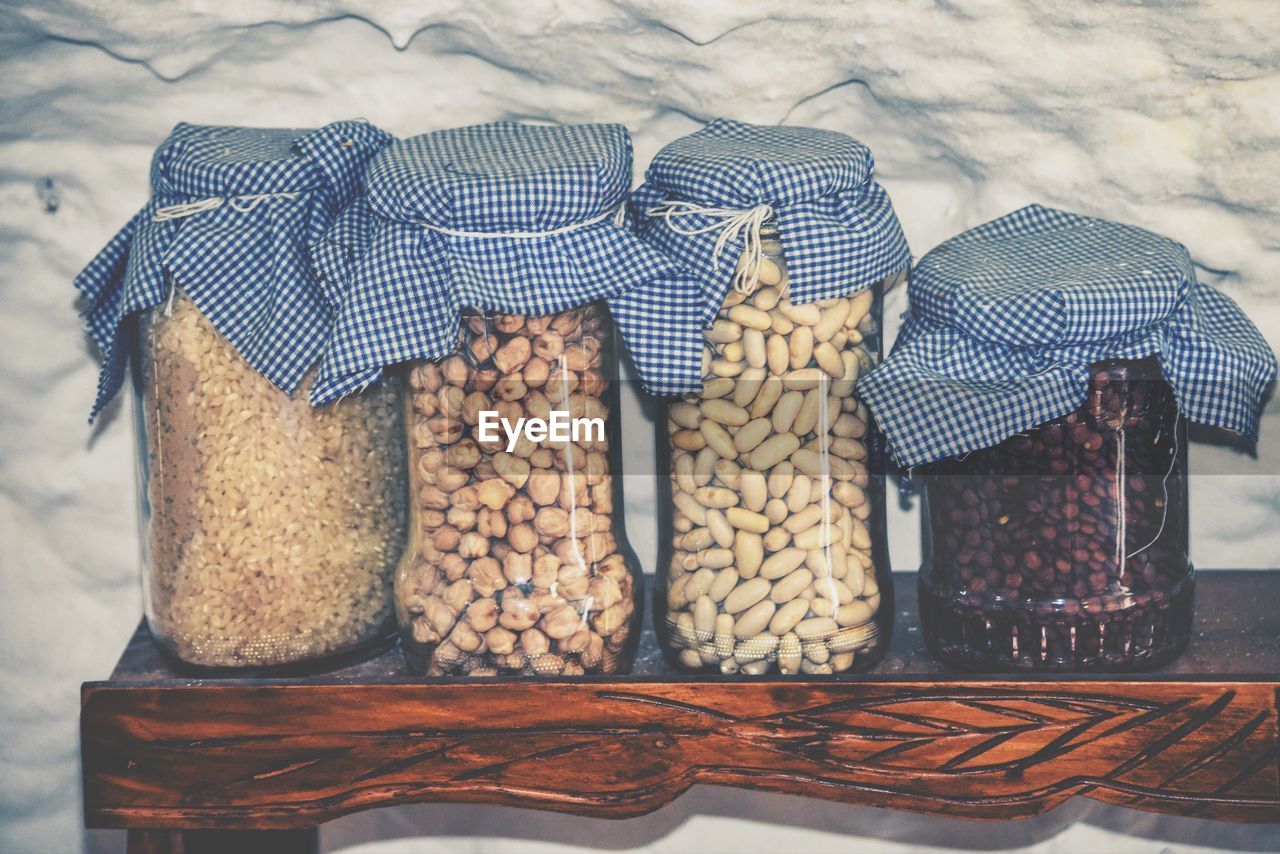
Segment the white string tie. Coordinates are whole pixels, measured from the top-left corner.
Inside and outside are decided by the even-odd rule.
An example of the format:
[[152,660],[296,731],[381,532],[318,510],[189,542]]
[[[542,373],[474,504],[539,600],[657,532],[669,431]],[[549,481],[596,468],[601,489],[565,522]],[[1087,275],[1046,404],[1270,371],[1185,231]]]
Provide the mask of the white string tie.
[[154,222],[163,222],[193,216],[219,208],[224,204],[229,204],[236,212],[247,213],[258,207],[262,202],[277,199],[291,200],[297,198],[298,192],[280,193],[248,194],[228,197],[211,197],[192,202],[182,203],[157,209],[152,217]]
[[[764,255],[761,227],[775,216],[770,204],[761,204],[746,210],[700,206],[693,203],[671,200],[644,211],[647,216],[661,218],[672,231],[691,236],[719,231],[711,258],[718,269],[721,254],[729,243],[742,239],[744,246],[742,260],[735,274],[734,289],[743,294],[751,294],[757,285]],[[679,223],[679,217],[700,216],[713,220],[710,224],[696,228],[687,228]]]
[[538,239],[575,231],[609,220],[618,225],[623,217],[622,208],[620,204],[617,208],[611,209],[595,217],[556,228],[540,231],[525,231],[491,232],[458,230],[423,222],[419,224],[428,230],[455,237],[481,239],[503,238],[522,239]]

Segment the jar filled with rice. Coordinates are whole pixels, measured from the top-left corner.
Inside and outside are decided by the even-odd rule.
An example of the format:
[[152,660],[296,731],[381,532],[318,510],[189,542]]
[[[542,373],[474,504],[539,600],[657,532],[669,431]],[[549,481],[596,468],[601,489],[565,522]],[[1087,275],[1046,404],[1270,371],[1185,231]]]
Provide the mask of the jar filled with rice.
[[163,651],[184,665],[218,669],[290,665],[370,650],[391,639],[394,629],[392,575],[403,546],[406,521],[403,434],[399,387],[393,379],[325,408],[313,408],[307,400],[333,313],[324,283],[312,273],[309,247],[357,191],[361,167],[391,138],[364,122],[340,122],[312,132],[179,125],[157,152],[153,164],[154,198],[78,277],[89,327],[105,358],[94,416],[114,397],[129,369],[135,393],[145,613],[152,635]]

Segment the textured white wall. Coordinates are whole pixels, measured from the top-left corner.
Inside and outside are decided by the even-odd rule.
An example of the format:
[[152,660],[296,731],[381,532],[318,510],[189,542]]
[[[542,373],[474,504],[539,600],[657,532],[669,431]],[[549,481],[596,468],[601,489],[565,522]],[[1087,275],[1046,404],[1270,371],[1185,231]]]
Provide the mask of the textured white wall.
[[[360,115],[400,135],[499,118],[558,122],[619,121],[633,129],[640,168],[662,144],[714,116],[815,125],[848,132],[871,145],[917,255],[957,231],[1032,200],[1145,225],[1186,242],[1206,277],[1242,302],[1275,345],[1280,337],[1280,5],[1267,0],[1061,3],[1053,0],[900,0],[896,2],[515,0],[405,4],[247,0],[191,5],[54,0],[0,6],[0,572],[0,851],[122,850],[120,833],[80,833],[76,716],[79,681],[104,676],[138,616],[132,451],[126,418],[117,413],[92,434],[84,426],[96,369],[73,312],[72,275],[145,199],[150,152],[177,121],[304,126]],[[545,851],[599,848],[652,851],[905,851],[922,846],[1049,851],[1274,848],[1275,832],[1153,817],[1077,803],[1033,822],[975,826],[787,798],[700,789],[653,817],[608,824],[503,809],[426,807],[353,816],[326,829],[326,848],[365,844],[361,851],[527,850],[526,833]],[[1274,405],[1265,420],[1261,459],[1201,444],[1193,448],[1194,557],[1201,566],[1267,566],[1280,546],[1280,451]],[[628,523],[643,560],[652,565],[651,483],[629,477]],[[910,570],[918,557],[915,517],[900,511],[892,518],[894,564]],[[649,453],[643,428],[630,449],[639,460]]]

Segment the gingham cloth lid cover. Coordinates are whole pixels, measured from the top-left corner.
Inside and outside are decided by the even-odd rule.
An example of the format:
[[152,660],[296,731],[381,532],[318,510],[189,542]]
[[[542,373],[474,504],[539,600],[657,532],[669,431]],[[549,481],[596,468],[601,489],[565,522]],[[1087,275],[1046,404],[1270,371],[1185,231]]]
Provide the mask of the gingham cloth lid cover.
[[429,133],[392,144],[369,163],[365,177],[366,194],[345,210],[315,250],[315,260],[320,277],[341,296],[341,312],[311,398],[320,405],[376,382],[385,367],[407,360],[440,358],[457,350],[459,321],[464,309],[535,316],[553,313],[613,296],[658,279],[680,279],[676,264],[612,221],[630,186],[632,150],[628,131],[620,125],[532,126],[501,122]]
[[911,254],[887,193],[873,180],[874,162],[869,148],[845,134],[808,128],[764,126],[719,119],[696,132],[668,144],[652,160],[643,183],[628,200],[628,221],[644,240],[674,258],[695,275],[696,288],[668,282],[627,293],[611,301],[610,306],[649,391],[656,394],[685,394],[700,390],[703,329],[713,321],[728,292],[744,242],[731,240],[717,260],[714,250],[718,233],[687,234],[716,221],[700,214],[680,217],[680,231],[645,212],[668,201],[688,202],[702,207],[747,210],[767,203],[773,211],[786,260],[792,303],[805,303],[846,295],[874,284],[909,265]]
[[[83,297],[88,330],[104,356],[92,418],[110,401],[122,384],[129,353],[132,315],[168,301],[173,286],[184,293],[252,366],[278,387],[292,393],[319,357],[330,327],[334,309],[309,267],[308,244],[319,237],[358,190],[361,172],[368,158],[392,139],[388,134],[363,121],[341,121],[317,130],[257,129],[179,124],[155,153],[152,166],[153,197],[74,280]],[[157,220],[157,212],[169,206],[223,198],[219,206],[188,216]]]
[[901,465],[910,466],[953,457],[998,444],[1010,436],[1076,410],[1085,400],[1091,363],[1156,355],[1186,417],[1255,438],[1262,399],[1277,374],[1276,358],[1256,327],[1225,294],[1197,282],[1187,249],[1176,242],[1142,229],[1032,205],[956,236],[926,254],[911,273],[908,289],[910,307],[889,359],[857,384]]

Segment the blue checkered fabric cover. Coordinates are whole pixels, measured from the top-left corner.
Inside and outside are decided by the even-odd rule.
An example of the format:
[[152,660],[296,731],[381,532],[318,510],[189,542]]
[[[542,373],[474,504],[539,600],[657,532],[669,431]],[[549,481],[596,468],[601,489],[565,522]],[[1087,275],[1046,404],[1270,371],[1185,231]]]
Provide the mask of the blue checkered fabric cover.
[[436,359],[456,351],[460,318],[463,309],[539,316],[612,297],[655,280],[679,279],[681,273],[673,262],[612,222],[612,214],[625,198],[630,185],[632,149],[628,131],[619,125],[537,126],[496,123],[430,133],[392,144],[371,161],[365,175],[366,194],[341,215],[324,239],[329,247],[315,253],[320,275],[328,283],[340,278],[341,310],[311,398],[321,405],[376,382],[384,367],[411,359]]
[[1276,377],[1277,360],[1258,330],[1226,295],[1197,282],[1188,252],[1181,244],[1141,229],[1033,205],[951,238],[924,256],[913,270],[908,285],[910,308],[889,359],[858,383],[899,464],[910,467],[993,446],[1015,434],[1071,412],[1084,402],[1092,362],[1157,356],[1187,418],[1256,438],[1262,397]]
[[370,240],[375,220],[365,197],[362,193],[344,207],[323,234],[311,243],[310,251],[313,270],[323,289],[326,299],[335,312],[340,311],[346,285],[356,259],[359,248],[366,246]]
[[[185,294],[256,370],[290,394],[317,361],[330,328],[334,309],[310,269],[307,244],[319,238],[359,189],[363,165],[392,138],[364,121],[343,121],[314,131],[178,125],[155,153],[152,168],[153,198],[77,276],[75,283],[84,298],[87,327],[104,358],[92,419],[111,399],[122,384],[129,352],[132,315],[166,302],[172,285]],[[295,198],[269,198],[253,206],[228,204],[187,217],[156,221],[156,212],[165,207],[212,198],[292,193]]]
[[[628,221],[641,237],[695,273],[697,288],[660,283],[654,288],[629,292],[610,303],[639,369],[648,365],[647,387],[657,394],[683,394],[700,390],[702,330],[712,321],[727,295],[744,242],[732,240],[717,260],[713,253],[718,233],[684,234],[644,212],[666,200],[744,211],[765,203],[773,209],[787,264],[792,302],[805,303],[849,294],[876,283],[910,264],[910,251],[887,194],[873,179],[874,161],[868,148],[845,134],[806,128],[753,125],[721,119],[664,147],[649,165],[644,182],[629,199]],[[713,223],[708,217],[693,215],[680,218],[680,226],[688,232]]]

